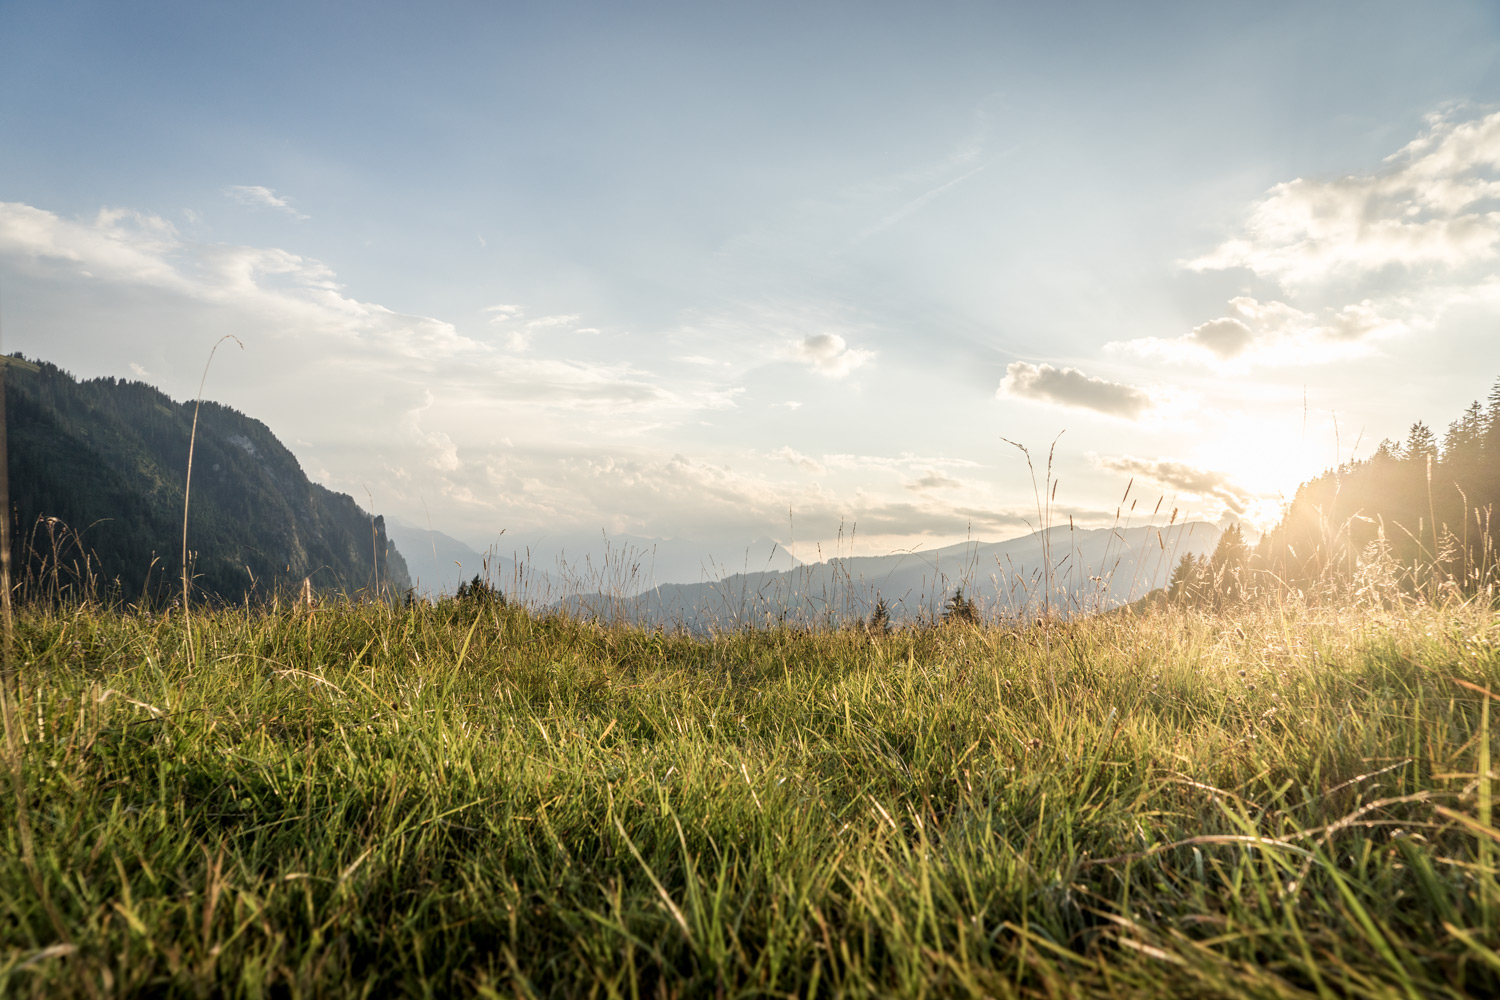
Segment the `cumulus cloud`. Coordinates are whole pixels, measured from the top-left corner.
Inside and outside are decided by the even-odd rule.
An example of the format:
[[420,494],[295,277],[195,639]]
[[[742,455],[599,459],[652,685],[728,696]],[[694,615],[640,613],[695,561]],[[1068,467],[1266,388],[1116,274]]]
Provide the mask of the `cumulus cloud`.
[[258,185],[234,185],[225,189],[226,196],[243,205],[256,208],[270,208],[284,212],[299,220],[305,220],[311,217],[296,209],[287,198],[277,195],[272,189]]
[[1057,368],[1049,364],[1034,365],[1018,360],[1010,364],[996,394],[1088,409],[1098,412],[1127,419],[1136,419],[1146,414],[1155,404],[1149,391],[1130,385],[1089,376],[1075,368]]
[[1263,302],[1245,295],[1229,301],[1227,315],[1205,322],[1180,338],[1145,338],[1108,344],[1107,348],[1182,363],[1198,363],[1221,368],[1238,368],[1253,365],[1303,365],[1330,361],[1368,353],[1379,339],[1401,335],[1425,321],[1410,313],[1409,302],[1398,300],[1377,305],[1370,300],[1318,312],[1303,311],[1282,301]]
[[1500,213],[1494,206],[1500,195],[1500,116],[1499,112],[1468,122],[1435,115],[1422,135],[1386,159],[1382,171],[1327,180],[1299,178],[1274,186],[1252,208],[1241,233],[1185,265],[1194,271],[1244,268],[1288,286],[1301,286],[1337,276],[1357,277],[1387,269],[1452,271],[1493,261],[1500,246]]
[[834,333],[820,333],[807,336],[789,346],[788,357],[805,364],[823,376],[831,378],[842,378],[874,357],[874,351],[852,348],[841,335]]
[[1202,348],[1223,360],[1239,356],[1254,342],[1255,336],[1244,321],[1235,317],[1223,317],[1197,326],[1183,339],[1185,343]]
[[1149,480],[1177,493],[1206,501],[1217,501],[1234,514],[1243,515],[1250,511],[1262,497],[1239,484],[1225,473],[1170,459],[1143,459],[1130,456],[1097,457],[1093,458],[1097,467],[1131,476]]

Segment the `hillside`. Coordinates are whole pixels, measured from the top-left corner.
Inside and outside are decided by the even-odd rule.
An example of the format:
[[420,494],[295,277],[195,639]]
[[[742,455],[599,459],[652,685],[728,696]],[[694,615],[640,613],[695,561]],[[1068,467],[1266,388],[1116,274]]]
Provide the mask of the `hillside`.
[[[52,364],[41,363],[38,371],[12,370],[7,376],[10,492],[15,516],[17,565],[22,577],[62,588],[96,585],[127,600],[168,598],[178,590],[184,482],[194,402],[178,403],[145,383],[107,378],[79,381]],[[320,592],[402,592],[410,586],[405,560],[386,536],[383,519],[366,513],[349,497],[309,481],[297,460],[262,423],[228,407],[205,400],[199,414],[188,537],[197,592],[211,599],[234,602],[300,588],[305,578]]]

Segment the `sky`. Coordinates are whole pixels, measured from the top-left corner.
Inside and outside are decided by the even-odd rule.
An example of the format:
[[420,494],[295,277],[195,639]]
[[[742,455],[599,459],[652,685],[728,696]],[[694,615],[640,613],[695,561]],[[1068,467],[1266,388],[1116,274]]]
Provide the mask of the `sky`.
[[[1128,485],[1137,513],[1270,524],[1301,481],[1425,420],[1440,431],[1500,376],[1500,8],[1490,2],[1317,4],[654,4],[0,3],[0,311],[4,349],[55,362],[79,377],[137,378],[191,399],[217,342],[204,393],[266,422],[315,479],[386,515],[486,545],[550,546],[606,535],[693,543],[720,557],[767,537],[806,559],[1008,538],[1070,517],[1087,528],[1113,524]],[[1041,515],[1026,458],[1010,441],[1028,447],[1042,485],[1050,448],[1056,502]]]

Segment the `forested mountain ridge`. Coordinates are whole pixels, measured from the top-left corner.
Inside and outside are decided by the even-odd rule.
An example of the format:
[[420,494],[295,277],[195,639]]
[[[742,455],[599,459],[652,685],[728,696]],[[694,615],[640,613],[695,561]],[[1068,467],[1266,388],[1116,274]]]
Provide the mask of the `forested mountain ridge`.
[[[183,496],[194,402],[177,403],[147,383],[103,378],[81,381],[43,361],[35,372],[13,367],[6,375],[6,414],[9,437],[9,471],[17,566],[23,579],[45,576],[63,586],[87,586],[87,577],[126,600],[167,597],[179,590]],[[300,590],[305,578],[320,592],[399,594],[410,586],[406,563],[386,536],[383,518],[365,513],[352,498],[309,481],[298,462],[263,423],[226,406],[204,400],[199,413],[188,529],[195,593],[222,601],[264,598],[277,591]]]

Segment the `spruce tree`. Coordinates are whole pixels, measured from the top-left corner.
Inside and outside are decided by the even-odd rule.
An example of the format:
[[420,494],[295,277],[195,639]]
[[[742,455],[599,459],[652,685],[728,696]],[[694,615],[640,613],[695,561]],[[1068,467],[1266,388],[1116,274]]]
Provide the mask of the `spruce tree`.
[[979,616],[974,601],[964,596],[963,588],[959,587],[945,605],[942,620],[946,624],[979,624]]

